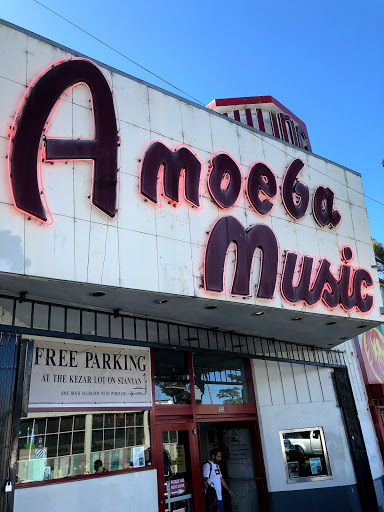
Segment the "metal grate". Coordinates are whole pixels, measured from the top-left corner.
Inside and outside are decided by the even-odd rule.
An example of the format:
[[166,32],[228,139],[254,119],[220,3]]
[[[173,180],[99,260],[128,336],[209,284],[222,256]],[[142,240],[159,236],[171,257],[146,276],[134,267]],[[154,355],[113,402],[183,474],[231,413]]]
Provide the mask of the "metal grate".
[[[0,463],[0,510],[13,511],[14,487],[16,472],[16,464],[18,431],[20,416],[25,413],[23,395],[29,395],[30,370],[32,360],[33,342],[29,340],[22,340],[16,333],[0,331],[0,452],[1,456]],[[10,482],[10,492],[5,492],[6,482]]]
[[0,418],[0,452],[2,455],[0,463],[0,509],[5,510],[11,496],[4,492],[5,483],[11,479],[10,474],[10,461],[13,437],[12,436],[13,411],[15,398],[15,389],[17,377],[17,367],[19,350],[18,345],[18,341],[15,334],[0,332],[0,409],[1,413]]
[[302,345],[279,340],[243,335],[211,328],[185,325],[169,322],[144,318],[115,311],[104,311],[61,305],[19,297],[0,295],[0,327],[13,332],[30,335],[50,336],[60,338],[107,342],[155,347],[171,347],[177,349],[199,352],[207,351],[226,354],[231,353],[241,357],[306,364],[318,366],[335,367],[345,366],[343,352],[332,349],[325,349]]

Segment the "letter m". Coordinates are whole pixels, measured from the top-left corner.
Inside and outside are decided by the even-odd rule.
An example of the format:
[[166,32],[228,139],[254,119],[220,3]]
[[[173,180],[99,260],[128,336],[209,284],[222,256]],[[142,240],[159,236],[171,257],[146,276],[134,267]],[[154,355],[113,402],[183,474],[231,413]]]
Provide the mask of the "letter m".
[[236,247],[236,260],[233,283],[232,281],[231,295],[250,296],[250,284],[254,254],[256,249],[260,249],[262,254],[258,289],[255,296],[266,299],[273,299],[277,280],[279,257],[279,249],[278,242],[274,233],[268,226],[261,224],[252,225],[247,231],[238,220],[231,216],[220,218],[212,229],[206,245],[204,268],[204,282],[206,291],[220,294],[224,290],[225,263],[227,258],[229,246],[234,243]]
[[185,199],[194,206],[200,208],[200,180],[202,167],[202,163],[195,153],[187,147],[181,145],[172,150],[160,141],[154,141],[147,147],[142,160],[140,182],[140,190],[141,194],[154,204],[160,204],[158,197],[158,181],[162,180],[164,196],[174,203],[179,204],[179,198],[180,178],[184,174]]

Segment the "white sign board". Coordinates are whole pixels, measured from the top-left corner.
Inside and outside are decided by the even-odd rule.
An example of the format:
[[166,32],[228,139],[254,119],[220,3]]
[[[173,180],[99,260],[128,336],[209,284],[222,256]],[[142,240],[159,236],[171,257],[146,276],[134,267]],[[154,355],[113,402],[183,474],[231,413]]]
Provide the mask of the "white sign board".
[[152,406],[151,392],[150,359],[150,350],[146,348],[126,346],[88,345],[69,343],[59,343],[48,341],[35,342],[29,402],[29,409],[47,408],[58,409],[72,407],[78,408],[103,407],[111,408],[124,406]]

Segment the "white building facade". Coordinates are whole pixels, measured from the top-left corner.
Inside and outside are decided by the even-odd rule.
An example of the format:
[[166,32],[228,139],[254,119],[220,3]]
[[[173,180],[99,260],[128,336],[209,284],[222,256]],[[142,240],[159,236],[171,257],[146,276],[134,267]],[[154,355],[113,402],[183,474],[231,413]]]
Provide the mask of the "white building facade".
[[[203,108],[4,22],[0,26],[0,117],[0,327],[4,342],[22,347],[25,339],[24,403],[13,408],[13,424],[17,426],[17,452],[4,467],[4,484],[11,486],[1,499],[15,510],[86,510],[97,507],[115,510],[203,512],[202,467],[213,447],[223,454],[223,473],[236,497],[224,499],[226,511],[291,510],[308,505],[315,509],[383,510],[383,468],[354,347],[348,340],[382,322],[381,297],[360,175],[308,151],[306,127],[300,134],[287,118],[280,118],[291,138],[276,137],[207,108]],[[21,396],[17,381],[21,368],[15,369],[15,396]],[[99,459],[107,472],[96,471]]]

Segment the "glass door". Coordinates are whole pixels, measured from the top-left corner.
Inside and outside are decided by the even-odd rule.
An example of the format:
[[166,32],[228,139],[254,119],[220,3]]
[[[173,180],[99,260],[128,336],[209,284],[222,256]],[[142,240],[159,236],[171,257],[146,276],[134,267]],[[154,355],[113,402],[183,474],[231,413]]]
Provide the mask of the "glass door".
[[237,425],[233,426],[228,425],[221,433],[224,443],[225,449],[224,456],[226,464],[227,482],[229,486],[234,493],[234,499],[227,504],[231,506],[233,511],[244,512],[255,512],[260,510],[257,486],[257,478],[255,472],[253,453],[250,431],[248,427],[241,426]]
[[227,492],[223,491],[223,502],[225,512],[257,512],[263,510],[268,510],[264,497],[263,475],[257,448],[254,442],[255,434],[253,426],[247,422],[225,422],[221,423],[199,423],[200,435],[202,464],[209,460],[210,449],[217,448],[221,451],[221,469],[224,478],[234,495],[232,500]]
[[157,459],[159,494],[159,512],[197,512],[202,510],[202,490],[196,431],[193,424],[168,424],[164,425],[156,424],[156,433]]

